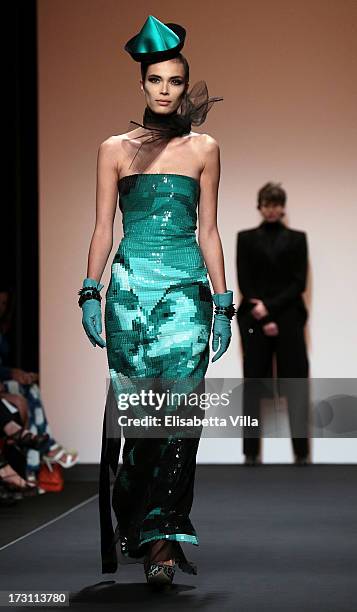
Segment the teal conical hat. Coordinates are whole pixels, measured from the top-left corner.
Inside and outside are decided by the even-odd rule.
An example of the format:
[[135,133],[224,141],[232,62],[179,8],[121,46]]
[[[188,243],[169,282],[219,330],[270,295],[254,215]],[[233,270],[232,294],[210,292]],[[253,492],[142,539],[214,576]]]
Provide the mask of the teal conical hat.
[[182,49],[185,39],[186,32],[184,28],[178,24],[170,23],[163,23],[153,16],[151,14],[146,20],[140,32],[128,41],[124,48],[131,56],[136,61],[142,61],[154,63],[175,57]]

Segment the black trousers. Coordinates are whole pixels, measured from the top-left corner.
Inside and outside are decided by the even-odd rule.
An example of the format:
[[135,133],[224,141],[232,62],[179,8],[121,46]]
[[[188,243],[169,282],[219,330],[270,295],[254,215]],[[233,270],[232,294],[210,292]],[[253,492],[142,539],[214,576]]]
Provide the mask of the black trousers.
[[[298,310],[293,309],[283,312],[277,321],[279,329],[279,335],[270,337],[264,334],[261,324],[248,312],[241,316],[238,311],[238,324],[242,342],[243,356],[243,374],[244,378],[243,395],[243,414],[259,420],[260,414],[260,402],[263,397],[274,397],[273,378],[273,356],[276,356],[276,383],[279,396],[287,396],[288,408],[294,455],[305,458],[309,453],[308,432],[309,400],[309,386],[308,382],[309,368],[304,332],[306,317]],[[243,451],[245,455],[259,455],[260,447],[259,429],[254,430],[245,428],[243,436]]]

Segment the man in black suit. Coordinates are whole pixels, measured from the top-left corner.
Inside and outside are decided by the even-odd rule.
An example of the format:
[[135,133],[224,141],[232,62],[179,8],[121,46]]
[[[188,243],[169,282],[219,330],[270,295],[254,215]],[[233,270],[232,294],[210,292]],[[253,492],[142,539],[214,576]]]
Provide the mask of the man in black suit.
[[[273,367],[273,355],[276,355],[276,372],[279,395],[287,395],[292,441],[296,465],[307,465],[309,450],[307,429],[309,400],[308,385],[309,364],[304,334],[304,328],[308,314],[302,295],[306,287],[307,265],[307,240],[305,232],[287,228],[282,222],[286,200],[286,193],[279,184],[269,182],[258,191],[258,209],[264,219],[257,228],[237,232],[237,267],[239,288],[242,294],[237,314],[243,352],[243,374],[244,378],[243,395],[244,413],[259,420],[261,398],[272,393]],[[260,441],[256,431],[244,429],[243,448],[246,464],[253,465],[259,463]]]

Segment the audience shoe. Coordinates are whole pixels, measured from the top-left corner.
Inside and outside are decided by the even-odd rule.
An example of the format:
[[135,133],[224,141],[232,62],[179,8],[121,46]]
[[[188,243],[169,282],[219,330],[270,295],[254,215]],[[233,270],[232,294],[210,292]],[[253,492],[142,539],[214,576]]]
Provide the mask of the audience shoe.
[[249,466],[254,466],[261,465],[261,461],[259,460],[257,455],[245,455],[245,460],[244,465]]
[[[45,462],[49,469],[51,469],[51,464],[57,463],[62,467],[67,469],[72,467],[78,462],[79,458],[77,451],[68,451],[58,443],[54,443],[56,444],[51,445],[47,452],[43,457],[44,462]],[[57,451],[53,454],[49,455],[49,451]]]
[[14,444],[19,450],[31,448],[31,449],[40,450],[48,442],[49,438],[49,434],[34,434],[28,430],[22,427],[14,433],[6,436],[6,441]]
[[296,456],[294,462],[295,465],[300,466],[304,466],[309,465],[311,464],[307,456]]
[[[38,488],[35,484],[23,479],[26,483],[22,486],[9,481],[10,479],[21,478],[20,475],[16,472],[7,476],[0,476],[0,486],[9,492],[17,495],[17,499],[22,498],[20,497],[34,496],[39,494]],[[2,469],[9,465],[9,464],[2,455],[0,458],[0,469]]]

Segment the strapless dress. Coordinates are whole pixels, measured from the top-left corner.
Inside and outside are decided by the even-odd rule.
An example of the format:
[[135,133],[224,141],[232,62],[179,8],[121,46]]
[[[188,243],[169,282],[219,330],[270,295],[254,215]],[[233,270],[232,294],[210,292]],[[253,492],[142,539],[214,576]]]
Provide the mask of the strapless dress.
[[[213,313],[213,302],[205,263],[196,238],[197,212],[200,190],[199,181],[187,175],[169,173],[151,174],[144,173],[125,176],[119,182],[119,206],[122,213],[123,235],[111,265],[111,278],[107,291],[104,317],[111,393],[115,404],[120,394],[129,389],[132,381],[140,379],[169,383],[172,390],[179,388],[187,393],[202,387],[209,360],[209,344]],[[185,557],[179,542],[198,544],[197,534],[189,518],[192,500],[198,438],[171,436],[164,438],[125,438],[122,464],[116,474],[121,439],[108,436],[108,415],[104,414],[100,486],[100,499],[103,572],[114,572],[117,566],[116,543],[120,542],[122,556],[141,560],[147,551],[149,542],[155,539],[169,539],[174,543],[178,562],[182,570],[191,572],[193,566]],[[116,476],[111,504],[118,521],[114,534],[112,529],[109,503],[109,465]]]

